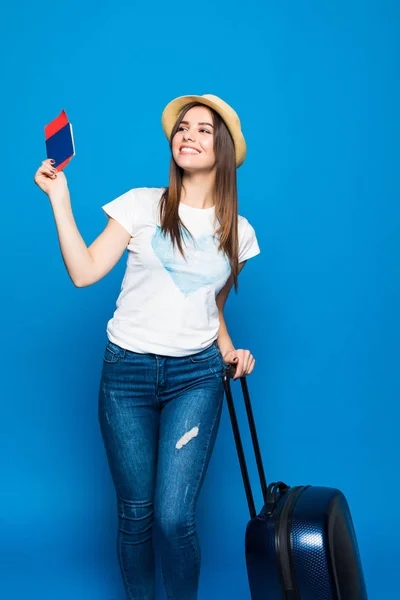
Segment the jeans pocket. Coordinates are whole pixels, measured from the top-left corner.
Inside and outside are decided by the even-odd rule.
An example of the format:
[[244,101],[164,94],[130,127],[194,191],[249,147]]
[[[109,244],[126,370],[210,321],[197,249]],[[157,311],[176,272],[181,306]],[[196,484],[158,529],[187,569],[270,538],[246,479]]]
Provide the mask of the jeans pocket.
[[200,363],[209,360],[213,359],[219,355],[221,356],[220,350],[215,342],[211,346],[200,352],[193,355],[190,355],[190,359],[192,363]]
[[105,349],[103,360],[107,363],[115,363],[121,358],[125,357],[125,351],[126,350],[109,341]]

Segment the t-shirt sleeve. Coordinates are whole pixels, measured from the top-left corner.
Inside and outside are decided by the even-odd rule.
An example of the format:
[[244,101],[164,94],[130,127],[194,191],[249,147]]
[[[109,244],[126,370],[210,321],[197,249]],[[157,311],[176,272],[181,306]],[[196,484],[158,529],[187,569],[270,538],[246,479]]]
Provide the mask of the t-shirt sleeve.
[[137,208],[137,204],[135,196],[135,191],[131,189],[110,202],[102,206],[103,211],[109,216],[113,218],[123,226],[132,237],[134,235],[135,215]]
[[256,236],[255,231],[251,224],[246,220],[243,228],[243,232],[241,236],[239,236],[239,253],[238,262],[240,263],[253,257],[257,255],[261,252],[259,246]]

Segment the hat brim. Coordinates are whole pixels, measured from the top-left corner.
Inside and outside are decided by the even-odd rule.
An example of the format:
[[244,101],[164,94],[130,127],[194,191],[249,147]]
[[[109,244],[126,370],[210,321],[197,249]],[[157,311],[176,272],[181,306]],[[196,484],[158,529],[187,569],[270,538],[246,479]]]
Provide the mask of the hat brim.
[[170,102],[165,108],[162,114],[162,126],[169,142],[172,130],[181,111],[185,106],[192,102],[198,102],[215,110],[221,117],[224,121],[233,139],[235,148],[236,167],[238,168],[244,162],[246,154],[246,143],[240,128],[237,124],[236,120],[215,102],[200,95],[188,95],[179,97]]

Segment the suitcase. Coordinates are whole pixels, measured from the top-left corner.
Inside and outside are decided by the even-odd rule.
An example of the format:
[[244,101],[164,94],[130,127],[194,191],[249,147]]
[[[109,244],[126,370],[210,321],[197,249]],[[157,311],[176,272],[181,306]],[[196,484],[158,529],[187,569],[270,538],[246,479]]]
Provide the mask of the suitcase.
[[228,365],[223,374],[224,387],[251,518],[246,527],[245,540],[245,553],[248,579],[252,600],[367,600],[367,594],[356,536],[348,504],[343,493],[338,489],[305,485],[291,487],[280,481],[267,485],[255,425],[246,378],[240,378],[264,501],[264,506],[258,515],[256,511],[235,410],[230,383],[236,369],[235,365]]

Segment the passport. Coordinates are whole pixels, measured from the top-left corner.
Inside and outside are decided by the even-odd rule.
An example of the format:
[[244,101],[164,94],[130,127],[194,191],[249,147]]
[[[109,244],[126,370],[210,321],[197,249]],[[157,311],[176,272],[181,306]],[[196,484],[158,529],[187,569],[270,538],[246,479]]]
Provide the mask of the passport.
[[52,166],[59,171],[63,170],[75,154],[75,149],[72,126],[68,119],[68,118],[64,109],[58,116],[44,127],[47,157],[56,161]]

